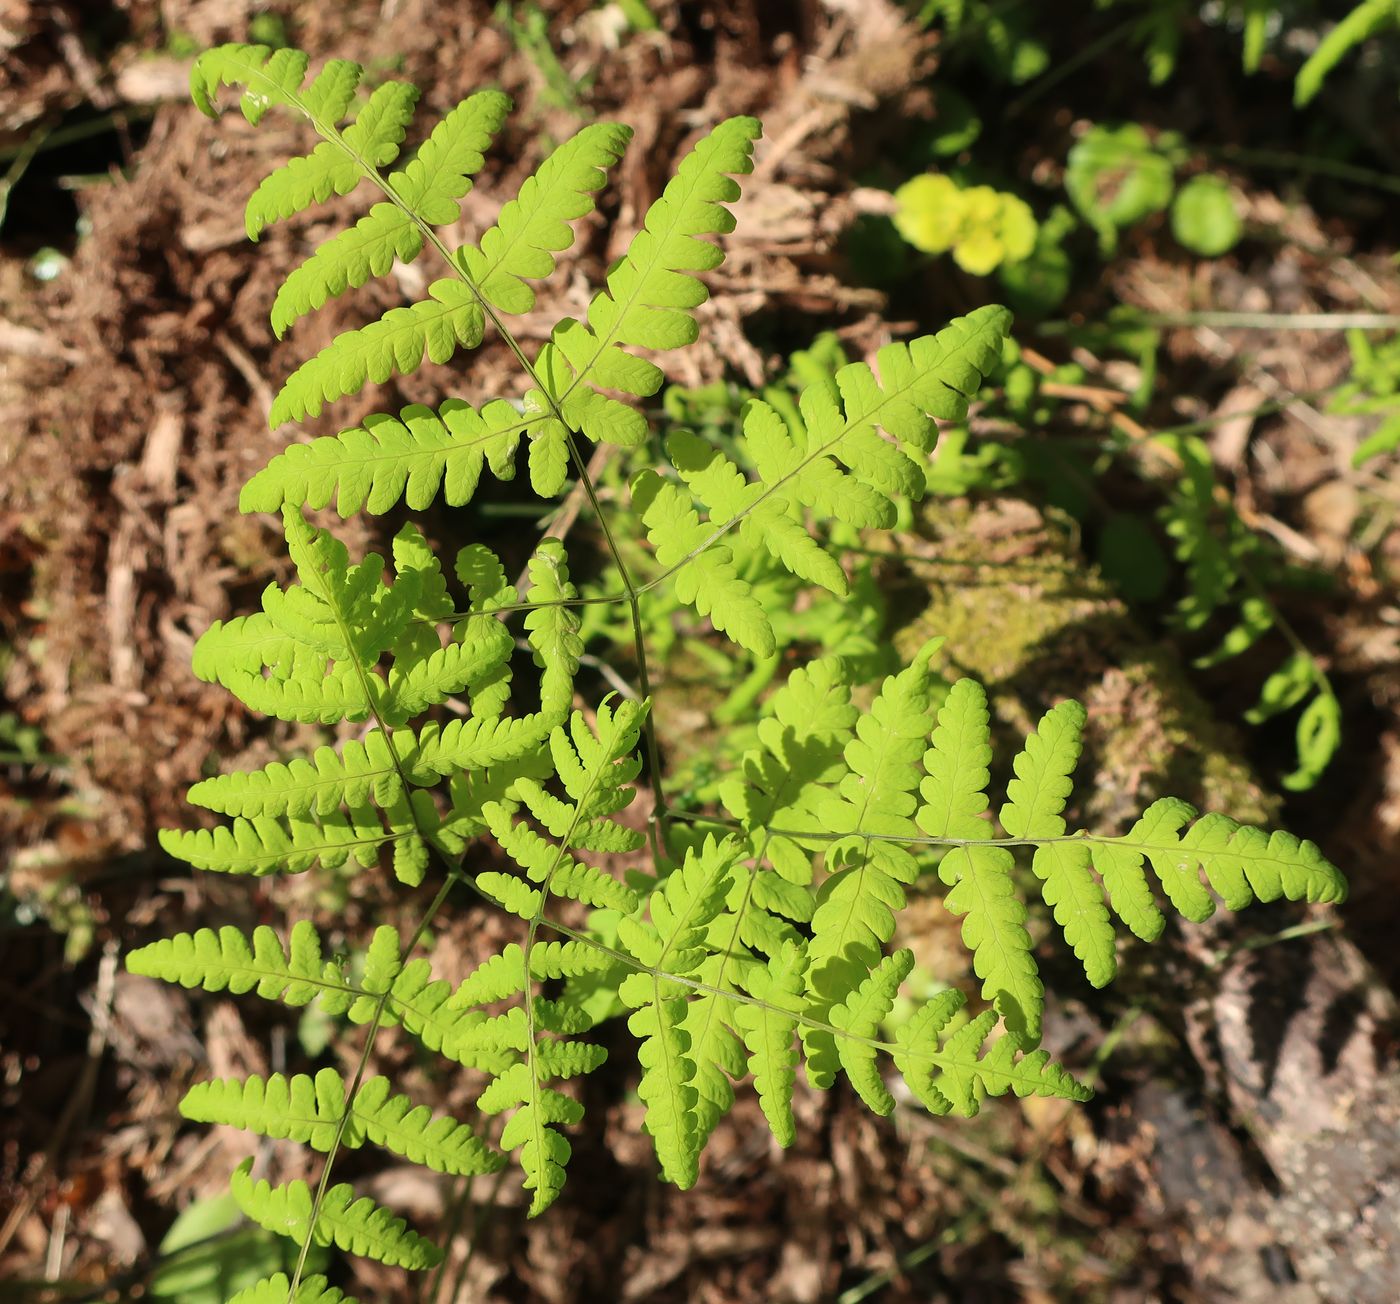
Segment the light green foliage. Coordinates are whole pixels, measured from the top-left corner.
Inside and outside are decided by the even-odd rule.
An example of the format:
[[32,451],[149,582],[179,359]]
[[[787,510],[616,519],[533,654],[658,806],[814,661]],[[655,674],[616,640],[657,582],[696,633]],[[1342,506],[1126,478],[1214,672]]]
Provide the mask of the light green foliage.
[[[743,456],[758,472],[751,480],[730,459],[690,438],[673,441],[669,448],[679,483],[648,469],[633,480],[632,495],[666,578],[676,574],[676,592],[736,643],[759,655],[770,655],[776,647],[771,622],[734,565],[732,531],[751,547],[760,542],[792,573],[843,593],[846,580],[800,522],[837,520],[856,527],[893,525],[899,498],[921,499],[926,484],[922,468],[937,439],[936,419],[955,422],[966,415],[968,399],[997,358],[1010,317],[1004,309],[989,306],[957,319],[935,336],[884,346],[877,355],[875,367],[853,362],[803,390],[796,413],[786,419],[763,399],[750,403],[743,424]],[[692,503],[697,499],[709,508],[703,523]]]
[[406,1096],[393,1094],[387,1078],[366,1079],[349,1105],[345,1083],[336,1071],[327,1067],[312,1077],[304,1075],[217,1079],[193,1085],[180,1103],[181,1114],[195,1121],[224,1124],[275,1138],[287,1137],[323,1152],[337,1144],[354,1149],[369,1140],[395,1153],[440,1172],[462,1175],[493,1171],[500,1166],[500,1156],[493,1153],[466,1126],[446,1117],[433,1118],[425,1106],[414,1107]]
[[1118,232],[1167,207],[1174,188],[1174,154],[1178,147],[1175,138],[1159,138],[1155,145],[1141,125],[1130,123],[1114,128],[1097,125],[1076,141],[1069,151],[1065,176],[1065,190],[1082,216],[1099,234],[1101,246],[1106,254],[1116,247]]
[[1015,264],[1028,258],[1036,247],[1037,223],[1029,206],[1019,198],[984,185],[962,188],[951,176],[927,174],[910,179],[895,192],[896,210],[893,221],[900,234],[917,249],[936,254],[950,251],[956,264],[972,275],[986,275],[1001,266]]
[[1185,247],[1204,257],[1221,256],[1236,245],[1244,232],[1229,185],[1220,177],[1209,174],[1194,175],[1177,188],[1177,171],[1187,162],[1187,149],[1177,134],[1164,131],[1152,139],[1140,124],[1130,123],[1116,127],[1094,126],[1070,148],[1065,175],[1065,190],[1081,215],[1098,234],[1101,249],[1106,255],[1116,249],[1119,232],[1170,206],[1172,235]]
[[230,1177],[230,1189],[242,1213],[261,1227],[300,1242],[309,1238],[314,1244],[334,1245],[346,1251],[391,1265],[414,1269],[430,1268],[442,1260],[442,1250],[408,1228],[405,1222],[366,1197],[356,1198],[348,1183],[329,1188],[312,1227],[312,1194],[306,1183],[298,1180],[276,1188],[264,1179],[255,1183],[251,1177],[252,1160],[246,1160]]
[[[193,785],[190,802],[227,822],[162,834],[163,847],[196,867],[250,876],[390,862],[398,880],[437,894],[407,935],[383,923],[359,954],[337,955],[312,926],[202,929],[151,942],[128,955],[132,972],[206,991],[253,995],[367,1030],[357,1068],[197,1082],[180,1105],[185,1118],[292,1140],[327,1155],[321,1183],[272,1186],[241,1167],[231,1182],[240,1207],[264,1229],[413,1269],[439,1262],[442,1249],[329,1174],[339,1152],[370,1142],[440,1173],[469,1176],[516,1164],[536,1215],[559,1197],[583,1107],[565,1084],[605,1062],[604,1047],[584,1039],[596,1019],[624,1010],[639,1042],[640,1095],[663,1177],[685,1187],[699,1180],[701,1152],[747,1074],[778,1141],[792,1143],[797,1070],[822,1089],[842,1076],[879,1113],[893,1108],[885,1060],[930,1110],[968,1114],[1003,1091],[1083,1100],[1088,1091],[1034,1046],[1043,1005],[1012,848],[1033,847],[1031,874],[1094,983],[1113,975],[1108,907],[1144,938],[1162,927],[1144,862],[1181,913],[1200,919],[1221,898],[1339,900],[1343,882],[1314,846],[1160,801],[1122,839],[1067,832],[1064,818],[1084,715],[1073,703],[1052,708],[1016,760],[997,838],[986,792],[991,749],[985,694],[968,680],[947,688],[932,670],[935,639],[904,669],[892,667],[865,530],[893,528],[928,487],[939,422],[958,422],[1005,347],[1008,312],[982,307],[939,331],[851,363],[829,339],[794,357],[792,374],[699,432],[673,431],[664,459],[651,456],[647,415],[626,400],[656,393],[663,374],[648,354],[689,344],[730,217],[760,129],[751,118],[718,123],[685,157],[581,320],[561,320],[531,357],[504,318],[539,307],[532,282],[550,274],[631,134],[616,123],[588,126],[549,155],[478,243],[442,243],[508,106],[494,91],[468,97],[394,173],[417,92],[388,82],[355,109],[360,69],[334,62],[310,81],[300,52],[230,45],[200,56],[191,78],[196,103],[211,114],[220,84],[242,85],[249,122],[278,106],[309,121],[323,142],[258,188],[250,230],[367,180],[384,197],[357,226],[322,243],[278,295],[275,329],[430,246],[444,266],[427,299],[342,336],[294,374],[277,398],[273,421],[314,413],[334,398],[477,343],[489,323],[522,360],[522,398],[408,407],[280,454],[245,487],[243,510],[281,512],[296,582],[266,587],[259,612],[215,624],[196,645],[195,670],[266,717],[340,729],[336,746]],[[449,569],[414,524],[359,560],[303,511],[333,505],[341,515],[469,501],[485,467],[506,480],[524,435],[533,493],[547,499],[573,480],[600,522],[616,576],[579,591],[558,527],[531,550],[521,590],[485,545],[459,542]],[[590,699],[588,639],[604,632],[627,646],[644,687],[649,653],[675,646],[688,606],[755,657],[721,709],[732,727],[691,790],[730,819],[676,806],[648,696],[605,665],[619,696]],[[888,1042],[881,1030],[914,961],[892,945],[899,913],[934,852],[992,1008],[962,1019],[962,996],[945,991],[914,1011]],[[376,1032],[391,1025],[479,1076],[478,1127],[430,1112],[369,1070]],[[433,974],[434,920],[455,889],[469,887],[522,925],[456,986]],[[338,1304],[340,1293],[297,1271],[242,1291],[243,1304]],[[583,452],[597,443],[621,446],[599,494]],[[730,671],[732,657],[695,632],[686,645]],[[517,648],[536,663],[523,694],[511,678]],[[651,801],[632,806],[645,755]],[[715,818],[724,836],[691,831]],[[785,663],[787,679],[758,703]]]
[[354,1297],[348,1296],[337,1288],[330,1287],[325,1277],[315,1275],[304,1278],[293,1294],[289,1280],[284,1273],[276,1273],[253,1286],[237,1293],[227,1304],[358,1304]]
[[1400,449],[1400,335],[1375,344],[1361,330],[1350,330],[1347,335],[1352,364],[1350,378],[1334,392],[1328,409],[1341,414],[1374,416],[1379,418],[1379,424],[1361,443],[1352,456],[1353,467],[1359,467],[1372,460]]
[[1180,187],[1172,203],[1171,224],[1173,235],[1183,246],[1204,257],[1217,257],[1227,252],[1238,243],[1243,233],[1243,226],[1227,183],[1218,176],[1203,174],[1192,177]]
[[1295,104],[1301,107],[1307,104],[1317,95],[1326,79],[1351,50],[1382,31],[1400,27],[1400,4],[1395,0],[1361,0],[1324,37],[1299,71],[1295,83]]
[[1260,582],[1258,568],[1267,558],[1259,538],[1247,529],[1227,497],[1219,493],[1210,451],[1201,439],[1185,435],[1158,437],[1183,469],[1161,514],[1168,535],[1175,540],[1175,553],[1185,569],[1188,589],[1178,605],[1178,621],[1188,629],[1200,629],[1220,610],[1232,611],[1232,622],[1216,647],[1195,659],[1199,668],[1211,668],[1245,652],[1266,635],[1280,632],[1292,648],[1283,663],[1265,680],[1258,703],[1244,714],[1246,720],[1255,725],[1307,702],[1296,724],[1297,767],[1281,780],[1290,789],[1304,790],[1313,786],[1334,757],[1341,743],[1341,708],[1325,671],[1283,620]]

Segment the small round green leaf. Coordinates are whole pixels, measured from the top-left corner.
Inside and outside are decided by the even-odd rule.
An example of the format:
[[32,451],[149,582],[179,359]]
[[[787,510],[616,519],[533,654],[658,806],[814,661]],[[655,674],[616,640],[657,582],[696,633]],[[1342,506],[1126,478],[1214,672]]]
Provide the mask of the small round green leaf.
[[1227,183],[1217,176],[1200,175],[1191,179],[1180,189],[1172,206],[1171,221],[1173,235],[1183,246],[1205,257],[1218,257],[1234,247],[1243,234],[1243,226]]

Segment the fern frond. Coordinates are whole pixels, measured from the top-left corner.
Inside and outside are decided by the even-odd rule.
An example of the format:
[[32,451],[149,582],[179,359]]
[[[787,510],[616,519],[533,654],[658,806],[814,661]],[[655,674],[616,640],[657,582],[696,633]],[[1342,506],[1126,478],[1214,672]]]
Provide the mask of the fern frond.
[[[193,1085],[179,1104],[182,1115],[192,1121],[228,1125],[269,1137],[291,1139],[323,1152],[330,1150],[346,1108],[346,1084],[334,1069],[325,1068],[312,1077],[305,1075],[217,1079]],[[467,1126],[445,1116],[434,1118],[426,1106],[413,1106],[406,1096],[392,1094],[387,1078],[366,1078],[356,1096],[339,1144],[355,1149],[369,1140],[403,1157],[443,1173],[466,1175],[497,1171],[504,1158],[487,1147]]]
[[751,854],[764,856],[783,879],[800,887],[812,883],[812,853],[796,839],[773,833],[771,829],[818,828],[816,807],[825,795],[825,788],[841,779],[843,747],[860,714],[852,704],[844,667],[837,658],[825,658],[796,669],[768,701],[757,729],[760,746],[744,753],[738,774],[721,783],[718,794],[728,812],[748,830]]
[[[829,873],[813,915],[807,984],[818,1011],[846,1000],[877,962],[882,945],[894,935],[895,913],[905,905],[904,887],[915,879],[919,866],[907,849],[891,841],[873,841],[860,834],[911,835],[919,776],[918,764],[933,720],[927,664],[936,643],[928,645],[905,671],[886,679],[868,714],[858,720],[854,737],[844,747],[845,774],[836,792],[815,803],[815,813],[820,828],[847,835],[830,846],[826,862]],[[804,1030],[809,1079],[817,1086],[828,1086],[835,1071],[835,1051],[830,1035],[815,1027]]]
[[127,953],[125,967],[133,973],[211,992],[229,991],[236,995],[253,991],[260,997],[300,1007],[326,994],[349,997],[355,993],[338,965],[322,958],[320,938],[313,925],[304,920],[294,925],[285,948],[273,929],[261,924],[253,930],[251,941],[232,926],[176,934]]
[[595,907],[616,909],[628,914],[636,907],[637,898],[630,888],[602,871],[579,862],[523,824],[515,823],[499,804],[487,808],[488,827],[503,851],[524,869],[531,881],[547,885],[550,893]]
[[329,869],[337,869],[351,859],[365,868],[377,862],[380,848],[404,835],[400,830],[386,830],[374,813],[361,808],[347,812],[331,811],[318,819],[296,818],[285,821],[269,817],[235,818],[230,825],[189,831],[159,830],[159,845],[168,854],[200,870],[257,876],[280,872],[301,873],[318,864]]
[[746,991],[764,1004],[737,1004],[733,1015],[742,1030],[750,1067],[763,1112],[778,1143],[786,1148],[795,1138],[792,1103],[798,1058],[797,1043],[798,1015],[802,1011],[807,958],[801,945],[789,943],[770,960],[766,969],[751,968],[745,978]]
[[424,237],[418,222],[436,226],[457,220],[460,200],[471,188],[471,177],[484,165],[484,156],[510,108],[510,98],[497,91],[481,91],[458,104],[434,129],[413,160],[386,180],[404,206],[379,202],[354,227],[325,242],[283,282],[272,305],[272,326],[279,339],[298,318],[322,306],[327,300],[387,273],[395,260],[411,263],[423,249]]
[[1021,1055],[1019,1039],[1007,1033],[997,1038],[984,1056],[981,1048],[998,1019],[994,1011],[985,1011],[943,1038],[945,1030],[966,1003],[961,991],[951,990],[938,993],[897,1029],[894,1064],[916,1097],[934,1114],[954,1112],[968,1117],[977,1112],[982,1095],[1000,1095],[1010,1088],[1019,1096],[1032,1095],[1082,1101],[1091,1098],[1092,1093],[1041,1050]]
[[571,581],[564,547],[558,539],[546,537],[537,547],[529,563],[530,587],[525,598],[532,606],[524,621],[536,664],[541,670],[541,712],[546,719],[563,721],[573,704],[573,683],[585,645],[579,635],[580,621],[577,609],[568,604],[578,597],[578,590]]
[[428,298],[407,307],[392,308],[377,321],[359,329],[343,333],[289,376],[274,400],[269,415],[270,427],[318,415],[326,403],[359,392],[366,383],[383,383],[392,375],[410,375],[426,360],[439,364],[448,361],[459,348],[475,348],[482,340],[485,320],[483,310],[471,288],[454,279],[439,279],[428,286]]
[[685,1190],[696,1182],[701,1144],[694,1118],[698,1097],[692,1081],[696,1069],[685,1024],[688,989],[674,980],[697,975],[706,957],[705,932],[725,904],[736,850],[731,842],[707,838],[702,848],[689,852],[684,862],[653,891],[648,901],[649,925],[628,917],[619,923],[619,940],[647,971],[629,974],[618,989],[622,1002],[633,1010],[627,1026],[640,1039],[639,1060],[643,1070],[638,1092],[646,1106],[645,1128],[652,1138],[664,1178]]
[[[572,1147],[557,1127],[576,1125],[583,1117],[582,1105],[547,1084],[553,1078],[569,1078],[597,1069],[608,1057],[603,1047],[561,1039],[531,1037],[522,1009],[510,1013],[518,1015],[525,1059],[497,1076],[478,1100],[478,1108],[487,1115],[515,1109],[502,1132],[500,1145],[507,1151],[518,1149],[526,1189],[534,1192],[529,1214],[536,1217],[551,1205],[561,1191]],[[568,1024],[551,1016],[558,1008],[539,998],[532,999],[535,1029],[555,1034],[580,1030],[581,1024]]]
[[417,88],[404,83],[387,82],[377,87],[349,125],[333,139],[318,144],[310,154],[294,158],[274,171],[259,184],[245,207],[245,226],[250,239],[257,240],[265,227],[336,195],[348,195],[365,176],[364,162],[378,167],[393,163],[412,117],[418,96]]
[[591,123],[553,151],[502,210],[495,225],[484,233],[476,246],[466,244],[457,255],[476,288],[487,301],[502,312],[516,314],[530,311],[535,301],[534,291],[524,283],[526,279],[543,279],[555,271],[555,254],[568,249],[575,238],[570,222],[594,210],[593,194],[604,185],[607,171],[619,160],[633,134],[630,128],[614,123]]
[[537,915],[547,893],[629,913],[637,906],[633,890],[602,871],[576,860],[568,851],[575,847],[612,851],[633,850],[641,843],[640,835],[610,823],[606,818],[630,803],[634,794],[630,785],[640,769],[640,758],[635,754],[645,707],[629,700],[614,708],[600,704],[592,731],[580,713],[574,711],[569,732],[559,725],[550,732],[550,748],[556,771],[573,803],[558,802],[526,778],[516,781],[515,789],[558,844],[552,843],[513,818],[512,811],[502,803],[487,803],[482,814],[499,845],[543,889],[537,894],[490,870],[477,880],[511,911],[529,919]]
[[436,412],[420,405],[405,406],[398,417],[374,413],[359,427],[286,448],[245,484],[238,503],[242,512],[278,511],[287,505],[321,508],[329,504],[344,518],[363,511],[382,515],[401,500],[414,511],[426,508],[441,491],[447,504],[454,507],[472,500],[484,465],[501,481],[514,478],[514,455],[521,434],[545,420],[543,413],[522,412],[505,400],[496,400],[477,410],[457,400],[448,400]]
[[[866,363],[846,364],[831,380],[807,386],[799,399],[800,423],[792,428],[770,404],[756,399],[746,409],[741,452],[758,473],[753,481],[721,454],[691,437],[679,436],[668,446],[685,489],[646,471],[633,482],[633,497],[665,575],[674,577],[677,595],[750,650],[765,656],[773,651],[772,628],[734,566],[732,549],[720,540],[735,529],[753,550],[760,544],[792,574],[842,595],[848,586],[841,566],[811,537],[803,515],[861,526],[894,524],[897,498],[921,499],[926,487],[924,465],[937,440],[936,420],[961,420],[969,399],[998,360],[1010,318],[1005,309],[989,306],[957,319],[936,335],[885,346],[877,355],[879,378]],[[710,514],[703,524],[691,500],[704,501]]]
[[985,690],[972,679],[957,680],[938,714],[938,724],[923,762],[928,776],[920,786],[924,804],[918,813],[918,825],[929,835],[966,842],[947,851],[939,866],[939,876],[951,889],[944,901],[949,911],[964,918],[961,936],[973,954],[974,969],[983,982],[983,996],[994,1003],[1012,1033],[1033,1045],[1039,1040],[1043,990],[1031,952],[1026,908],[1017,896],[1012,878],[1013,858],[1008,849],[975,845],[993,835],[991,823],[979,817],[989,808],[985,791],[991,754],[989,719]]
[[1002,826],[1011,837],[1048,840],[1035,849],[1031,868],[1042,883],[1042,895],[1093,986],[1102,987],[1112,980],[1116,969],[1114,934],[1100,886],[1091,872],[1088,847],[1064,838],[1066,826],[1061,814],[1072,787],[1071,776],[1081,754],[1085,710],[1071,699],[1047,711],[1013,762],[1014,777],[1007,785],[1007,801],[998,813]]
[[240,1291],[229,1300],[227,1304],[359,1304],[356,1299],[329,1285],[324,1276],[314,1275],[303,1278],[293,1296],[290,1281],[284,1273],[277,1273]]
[[720,123],[692,149],[644,218],[643,227],[589,306],[586,324],[569,319],[559,325],[537,359],[536,370],[567,423],[593,440],[634,447],[646,437],[646,420],[639,412],[599,391],[607,388],[642,398],[657,392],[664,374],[654,365],[625,352],[624,346],[666,350],[693,342],[699,330],[690,314],[709,294],[694,274],[715,269],[724,258],[718,247],[701,237],[732,231],[734,219],[723,205],[739,199],[739,188],[730,176],[751,172],[753,144],[761,130],[753,118],[732,118]]
[[264,612],[213,623],[196,642],[193,668],[197,677],[206,682],[217,682],[252,709],[273,718],[310,723],[326,723],[367,718],[371,710],[362,684],[349,663],[328,667],[325,648],[305,645]]
[[907,949],[901,949],[881,960],[843,1001],[831,1007],[828,1016],[830,1022],[838,1031],[834,1040],[840,1063],[851,1083],[868,1107],[877,1114],[888,1115],[895,1104],[878,1071],[876,1049],[868,1043],[876,1037],[881,1023],[889,1013],[900,986],[914,966],[913,953]]
[[286,763],[274,762],[257,771],[231,773],[200,781],[188,789],[187,800],[192,804],[221,814],[246,817],[327,815],[343,804],[355,807],[366,805],[372,798],[381,809],[399,798],[403,791],[387,734],[373,729],[361,740],[348,739],[339,753],[329,746],[318,747],[310,761],[296,757]]
[[1316,844],[1280,830],[1271,833],[1235,821],[1218,812],[1200,816],[1188,803],[1171,797],[1155,801],[1122,838],[1081,835],[1110,892],[1111,904],[1131,927],[1138,914],[1131,904],[1145,890],[1141,864],[1146,857],[1175,909],[1192,922],[1201,922],[1212,914],[1216,905],[1200,881],[1199,873],[1232,911],[1256,901],[1268,902],[1280,899],[1335,904],[1345,901],[1348,887],[1340,871],[1323,856]]
[[252,1158],[235,1169],[230,1179],[230,1190],[240,1211],[259,1226],[295,1241],[337,1247],[346,1252],[412,1270],[432,1268],[442,1261],[442,1251],[426,1238],[408,1228],[407,1223],[367,1197],[357,1199],[350,1184],[338,1184],[325,1191],[313,1228],[311,1219],[313,1204],[312,1192],[304,1181],[294,1181],[274,1188],[267,1180],[252,1181]]
[[500,1143],[505,1151],[519,1150],[519,1161],[525,1174],[524,1187],[533,1192],[529,1215],[537,1216],[552,1204],[562,1189],[572,1146],[557,1127],[576,1125],[583,1117],[583,1108],[578,1102],[542,1084],[525,1063],[498,1077],[478,1101],[478,1107],[486,1114],[498,1113],[514,1106],[515,1110],[502,1132]]
[[773,655],[777,647],[772,625],[747,580],[740,578],[730,546],[713,542],[713,532],[702,524],[687,495],[679,486],[662,480],[655,472],[646,469],[634,479],[631,489],[634,507],[639,512],[659,564],[669,572],[678,572],[675,589],[680,600],[710,619],[715,629],[730,636],[732,640],[761,658]]

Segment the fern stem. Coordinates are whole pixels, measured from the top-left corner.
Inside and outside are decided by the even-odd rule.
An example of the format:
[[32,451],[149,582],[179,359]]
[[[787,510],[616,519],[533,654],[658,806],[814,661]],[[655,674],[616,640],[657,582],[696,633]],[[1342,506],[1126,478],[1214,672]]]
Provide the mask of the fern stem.
[[[633,580],[600,502],[587,467],[576,445],[573,434],[569,432],[566,437],[571,457],[577,467],[580,483],[603,532],[605,541],[624,585],[630,616],[639,685],[642,697],[650,701],[652,694],[640,609],[640,592]],[[654,725],[649,709],[642,722],[643,732],[648,755],[648,771],[655,806],[648,823],[659,828],[663,846],[668,815]]]

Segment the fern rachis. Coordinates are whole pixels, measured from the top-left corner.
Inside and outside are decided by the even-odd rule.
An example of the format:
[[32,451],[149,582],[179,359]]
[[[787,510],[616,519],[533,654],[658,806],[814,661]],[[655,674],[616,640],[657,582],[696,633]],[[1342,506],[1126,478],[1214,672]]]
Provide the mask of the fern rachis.
[[[559,1196],[582,1107],[562,1084],[602,1063],[585,988],[601,984],[640,1041],[641,1099],[664,1177],[687,1187],[738,1080],[749,1074],[777,1139],[791,1142],[796,1070],[823,1089],[842,1075],[877,1113],[894,1107],[880,1067],[886,1058],[928,1109],[967,1114],[1005,1090],[1082,1100],[1086,1090],[1037,1048],[1043,994],[1012,869],[1022,847],[1054,918],[1095,985],[1114,974],[1113,913],[1143,938],[1162,927],[1145,864],[1181,914],[1200,919],[1214,906],[1200,876],[1233,908],[1255,897],[1337,901],[1345,886],[1315,846],[1159,801],[1122,837],[1067,831],[1063,816],[1084,713],[1070,702],[1050,711],[1016,760],[998,831],[989,821],[986,695],[970,680],[944,685],[933,668],[934,643],[869,696],[853,662],[832,657],[795,670],[765,703],[755,746],[719,757],[726,818],[667,804],[649,684],[646,605],[668,592],[773,667],[793,639],[759,598],[772,575],[844,596],[850,587],[839,532],[892,526],[901,500],[919,496],[940,420],[959,420],[1000,351],[1009,315],[991,306],[863,362],[818,371],[789,410],[755,400],[725,450],[677,432],[665,459],[631,478],[631,521],[653,550],[658,572],[642,581],[623,558],[622,513],[605,510],[581,454],[585,441],[635,450],[647,441],[647,418],[624,400],[654,394],[663,372],[632,349],[663,352],[692,342],[705,289],[696,274],[713,269],[759,132],[752,118],[721,122],[689,152],[581,321],[563,320],[531,357],[506,320],[536,304],[529,282],[549,275],[631,135],[618,123],[588,126],[549,155],[480,241],[450,248],[444,235],[510,106],[497,92],[478,92],[449,113],[406,165],[386,174],[412,130],[413,89],[388,81],[355,110],[360,69],[332,62],[308,84],[304,54],[228,45],[203,55],[191,75],[196,103],[211,116],[220,84],[244,85],[247,118],[287,108],[312,124],[322,143],[266,179],[249,203],[250,234],[367,180],[382,197],[355,226],[324,243],[286,281],[272,311],[278,335],[329,300],[430,249],[444,264],[426,299],[340,337],[286,381],[271,417],[298,419],[374,380],[454,356],[496,329],[520,362],[523,395],[386,414],[280,454],[244,488],[242,510],[281,513],[297,582],[265,590],[261,612],[212,626],[196,649],[196,670],[267,716],[310,723],[356,722],[358,734],[307,759],[201,781],[190,801],[232,822],[161,837],[166,850],[200,868],[255,875],[380,860],[411,887],[439,874],[433,899],[406,937],[387,924],[375,931],[359,975],[303,922],[288,933],[204,929],[153,942],[127,957],[132,971],[183,985],[320,1008],[366,1030],[355,1070],[196,1084],[182,1107],[189,1117],[296,1139],[327,1155],[316,1188],[234,1173],[233,1192],[249,1217],[302,1243],[299,1267],[243,1293],[247,1301],[341,1298],[303,1270],[312,1244],[331,1244],[413,1270],[438,1261],[441,1248],[330,1175],[339,1151],[372,1141],[443,1172],[492,1172],[515,1152],[537,1215]],[[493,552],[473,541],[446,566],[414,526],[359,562],[302,512],[333,503],[340,514],[471,501],[485,467],[507,479],[523,436],[533,491],[549,499],[574,475],[617,575],[607,593],[580,593],[562,540],[545,533],[516,587]],[[895,943],[898,913],[935,852],[990,1008],[963,1020],[961,995],[943,992],[888,1036],[884,1026],[913,958]],[[476,1113],[506,1117],[493,1146],[471,1122],[432,1115],[368,1071],[378,1031],[392,1025],[487,1078]],[[452,988],[419,953],[457,885],[519,919],[521,935]],[[585,604],[626,607],[639,699],[579,704]],[[645,835],[625,820],[645,752],[654,811]],[[537,709],[510,715],[517,640],[539,672],[523,696]]]

